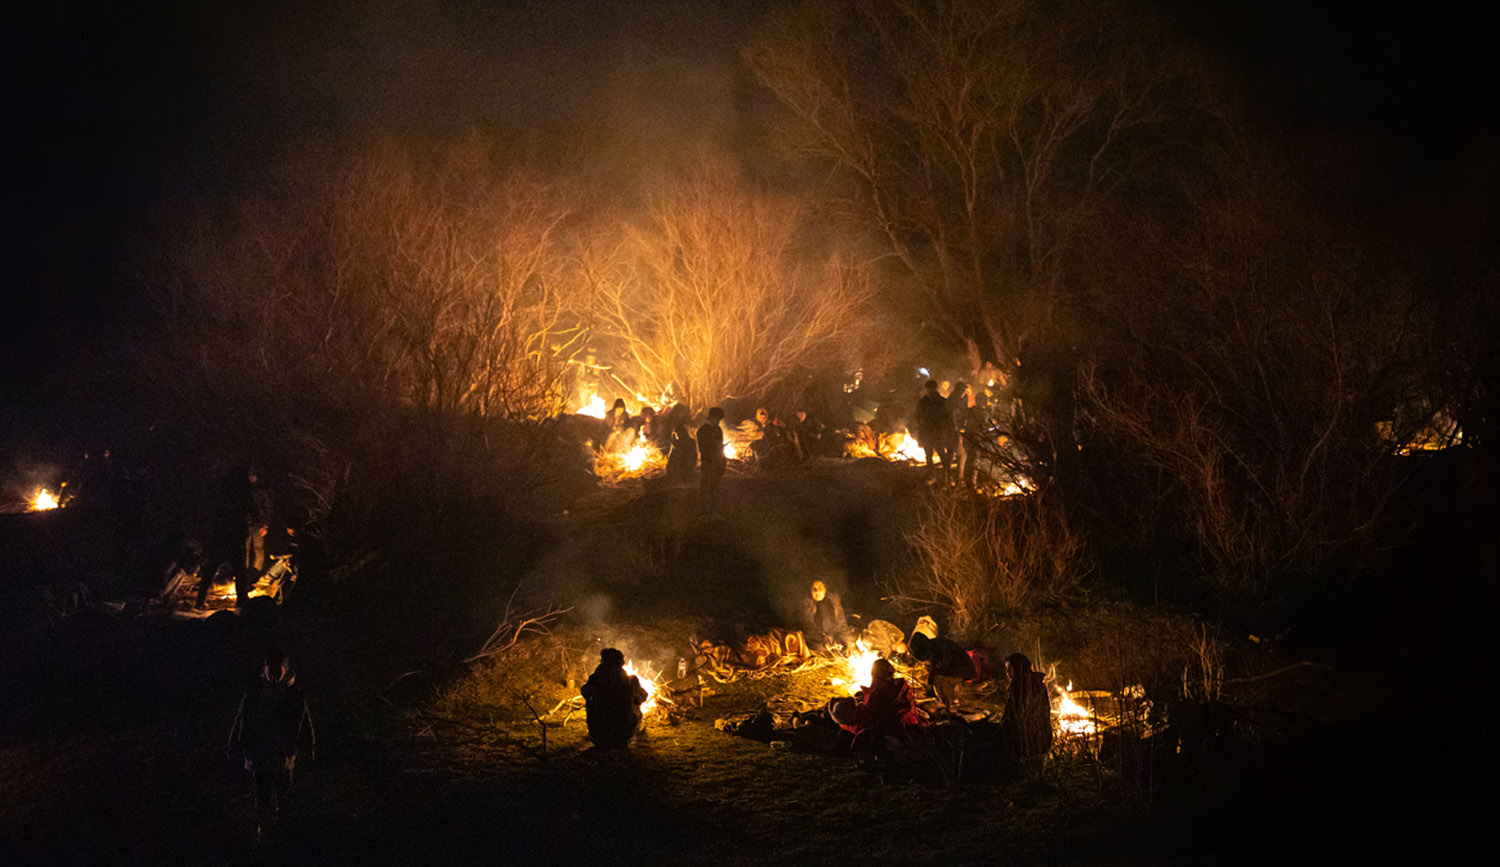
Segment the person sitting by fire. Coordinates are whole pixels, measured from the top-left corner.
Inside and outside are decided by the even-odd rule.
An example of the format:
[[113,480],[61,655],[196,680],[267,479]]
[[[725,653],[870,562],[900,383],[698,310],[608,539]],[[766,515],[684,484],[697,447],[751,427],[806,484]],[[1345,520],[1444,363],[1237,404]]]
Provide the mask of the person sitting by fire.
[[800,624],[809,645],[816,650],[824,650],[836,647],[844,647],[852,644],[853,634],[848,625],[839,594],[830,592],[822,580],[814,580],[808,593],[802,597],[800,604]]
[[654,408],[645,404],[641,409],[640,414],[634,421],[637,432],[637,441],[644,442],[648,444],[664,455],[668,453],[670,432],[669,426],[666,418],[658,414]]
[[632,446],[635,438],[635,429],[631,424],[631,417],[623,398],[617,398],[605,417],[604,424],[606,431],[604,442],[604,451],[613,454],[623,453]]
[[882,760],[889,758],[889,739],[904,737],[909,727],[921,725],[912,690],[905,679],[897,677],[893,664],[883,658],[874,660],[871,669],[871,685],[862,688],[854,698],[831,699],[827,707],[828,714],[847,734],[847,738],[841,737],[840,748],[846,748],[857,756],[870,755]]
[[624,671],[624,654],[616,648],[604,648],[600,653],[600,663],[580,690],[586,702],[586,723],[589,737],[599,749],[616,749],[625,747],[641,728],[643,717],[641,706],[649,697],[637,677]]
[[915,659],[926,664],[926,686],[928,693],[938,700],[950,712],[957,710],[957,683],[982,679],[983,655],[978,649],[966,650],[950,639],[940,636],[934,637],[919,631],[914,633],[908,643],[910,655]]
[[1008,681],[1006,700],[1001,725],[1001,738],[1012,758],[1024,765],[1038,765],[1049,754],[1053,740],[1050,702],[1042,673],[1034,670],[1028,657],[1020,653],[1013,653],[1004,660]]

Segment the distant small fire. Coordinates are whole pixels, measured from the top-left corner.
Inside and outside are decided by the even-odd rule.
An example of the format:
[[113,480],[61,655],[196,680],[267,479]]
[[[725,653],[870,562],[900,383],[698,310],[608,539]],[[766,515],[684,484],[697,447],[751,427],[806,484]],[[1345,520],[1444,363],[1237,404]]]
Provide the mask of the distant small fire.
[[60,507],[61,503],[57,495],[45,488],[39,488],[30,501],[30,509],[34,511],[42,511],[56,509]]

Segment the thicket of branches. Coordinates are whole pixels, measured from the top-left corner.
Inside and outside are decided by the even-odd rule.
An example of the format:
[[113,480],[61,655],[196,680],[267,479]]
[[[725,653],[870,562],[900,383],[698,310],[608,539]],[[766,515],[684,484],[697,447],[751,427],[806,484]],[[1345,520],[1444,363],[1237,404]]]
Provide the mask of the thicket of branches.
[[[1144,570],[1176,591],[1261,600],[1280,598],[1292,587],[1369,570],[1404,534],[1412,513],[1393,452],[1442,407],[1475,406],[1475,352],[1443,351],[1440,330],[1470,348],[1450,310],[1437,314],[1413,281],[1413,267],[1331,227],[1358,221],[1312,204],[1287,152],[1258,141],[1224,78],[1142,10],[1125,4],[869,0],[853,4],[807,3],[775,18],[746,52],[748,62],[786,110],[781,143],[787,156],[830,177],[828,208],[897,263],[905,285],[917,286],[928,322],[971,352],[972,368],[993,363],[1012,384],[994,420],[1031,454],[1034,477],[1060,499],[1104,572],[1120,577]],[[967,575],[994,571],[1001,560],[973,561],[987,537],[977,529],[970,540],[922,535],[916,541]],[[950,595],[955,576],[931,573],[926,594]],[[1015,604],[990,580],[997,607]]]
[[394,521],[420,529],[455,509],[520,512],[582,468],[578,446],[557,436],[572,393],[571,363],[594,351],[610,360],[623,386],[657,401],[681,401],[697,410],[725,398],[799,387],[817,372],[859,366],[852,358],[867,330],[868,275],[830,246],[810,242],[805,208],[711,164],[678,176],[638,218],[599,190],[586,191],[495,160],[480,142],[428,153],[389,146],[303,167],[228,207],[179,223],[147,275],[165,328],[148,364],[172,395],[163,412],[222,455],[276,457],[318,519],[334,515],[375,536]]
[[705,161],[672,180],[653,197],[644,215],[603,230],[602,238],[619,238],[612,247],[594,240],[586,251],[585,269],[593,295],[590,320],[595,343],[615,359],[636,392],[663,403],[679,401],[698,410],[726,399],[760,397],[803,383],[820,373],[856,370],[863,345],[872,335],[870,270],[817,238],[808,204],[789,195],[760,191],[745,183],[728,163]]

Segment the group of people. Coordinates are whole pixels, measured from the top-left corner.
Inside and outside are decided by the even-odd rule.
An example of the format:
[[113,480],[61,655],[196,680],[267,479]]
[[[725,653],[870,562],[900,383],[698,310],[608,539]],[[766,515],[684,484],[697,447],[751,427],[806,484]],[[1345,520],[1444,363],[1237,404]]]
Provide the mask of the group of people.
[[974,487],[978,476],[978,460],[985,443],[990,439],[989,424],[977,402],[974,388],[961,381],[955,383],[947,396],[943,396],[939,382],[928,379],[913,414],[913,428],[918,444],[924,450],[929,483],[935,482],[934,465],[939,466],[945,483]]
[[[720,482],[727,467],[725,410],[717,406],[709,408],[702,423],[694,430],[691,410],[679,403],[663,413],[646,404],[636,416],[631,414],[623,398],[616,398],[593,441],[597,450],[620,455],[642,441],[667,456],[665,473],[668,483],[688,483],[697,473],[701,501],[709,512],[717,508]],[[784,422],[763,407],[728,431],[737,452],[746,458],[767,463],[782,459],[797,461],[808,459],[822,438],[824,429],[803,411],[796,412],[790,422]]]
[[[957,709],[957,684],[986,679],[986,658],[980,649],[967,649],[938,633],[930,618],[923,618],[908,642],[898,629],[879,630],[875,621],[867,631],[883,655],[871,665],[871,682],[854,696],[830,699],[822,712],[841,730],[839,750],[879,759],[888,757],[890,741],[904,739],[926,723],[910,684],[898,674],[890,657],[902,658],[925,669],[925,690],[950,712]],[[1005,658],[1006,700],[999,731],[1002,744],[1009,758],[1022,765],[1038,762],[1050,752],[1053,738],[1050,700],[1042,676],[1023,653],[1013,653]],[[589,736],[602,750],[625,747],[642,726],[641,706],[648,697],[638,678],[625,672],[623,654],[615,648],[603,649],[599,665],[582,688]],[[827,651],[853,647],[858,634],[848,623],[839,596],[822,581],[814,581],[800,603],[798,619],[808,648]]]

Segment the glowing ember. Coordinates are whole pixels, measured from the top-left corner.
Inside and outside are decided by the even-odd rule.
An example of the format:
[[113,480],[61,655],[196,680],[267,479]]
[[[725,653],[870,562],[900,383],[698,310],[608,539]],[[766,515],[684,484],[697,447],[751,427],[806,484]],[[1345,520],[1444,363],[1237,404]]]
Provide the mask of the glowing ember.
[[40,488],[34,496],[29,507],[35,511],[50,510],[59,508],[60,503],[57,497],[45,488]]
[[1059,730],[1067,736],[1091,736],[1097,733],[1097,724],[1092,713],[1071,699],[1072,685],[1071,680],[1066,688],[1054,685],[1058,698],[1054,712]]
[[646,702],[641,707],[643,713],[648,715],[658,707],[657,697],[661,687],[656,678],[660,678],[660,673],[654,678],[645,674],[643,670],[638,670],[636,664],[632,661],[627,661],[624,667],[625,674],[637,677],[648,696]]
[[859,640],[851,651],[840,662],[840,672],[832,677],[833,686],[845,689],[851,695],[855,695],[861,688],[870,686],[872,676],[871,670],[875,660],[879,658],[879,653],[868,646],[863,640]]
[[725,458],[728,460],[737,460],[739,456],[735,446],[731,443],[726,441],[723,449]]

